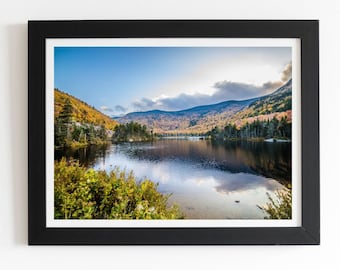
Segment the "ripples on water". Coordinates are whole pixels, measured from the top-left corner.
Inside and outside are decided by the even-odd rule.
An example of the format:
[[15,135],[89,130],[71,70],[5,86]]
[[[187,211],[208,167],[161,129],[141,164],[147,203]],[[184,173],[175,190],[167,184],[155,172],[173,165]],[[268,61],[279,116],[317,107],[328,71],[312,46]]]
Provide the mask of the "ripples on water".
[[256,206],[265,204],[268,200],[267,193],[271,194],[291,181],[291,143],[283,143],[241,142],[217,143],[203,140],[160,140],[155,142],[143,143],[126,143],[97,147],[90,147],[74,151],[70,150],[62,153],[55,152],[57,160],[61,156],[73,157],[80,160],[82,164],[102,170],[110,170],[116,165],[129,171],[132,170],[138,179],[150,179],[155,182],[159,183],[159,191],[165,193],[172,193],[168,203],[178,203],[188,219],[263,219],[264,213]]

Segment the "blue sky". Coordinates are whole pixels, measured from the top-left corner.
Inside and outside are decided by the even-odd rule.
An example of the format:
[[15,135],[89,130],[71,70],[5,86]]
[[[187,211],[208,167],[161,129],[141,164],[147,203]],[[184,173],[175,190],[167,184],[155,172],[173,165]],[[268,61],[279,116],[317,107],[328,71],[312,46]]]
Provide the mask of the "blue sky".
[[109,115],[118,115],[134,111],[142,111],[155,109],[170,110],[178,110],[205,104],[210,104],[232,99],[245,99],[269,93],[284,83],[291,75],[291,49],[284,47],[262,48],[257,47],[243,48],[219,47],[55,47],[55,57],[54,80],[56,88],[71,94]]

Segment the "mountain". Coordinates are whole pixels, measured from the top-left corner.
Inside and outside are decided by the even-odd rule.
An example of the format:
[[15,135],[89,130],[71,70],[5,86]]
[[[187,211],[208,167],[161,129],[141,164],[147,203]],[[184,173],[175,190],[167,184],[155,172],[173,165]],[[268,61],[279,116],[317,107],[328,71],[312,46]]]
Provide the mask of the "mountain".
[[75,122],[84,123],[89,123],[94,125],[99,126],[103,125],[106,129],[113,129],[118,123],[114,120],[107,116],[103,114],[83,101],[57,89],[54,89],[54,114],[55,118],[57,118],[68,100],[70,101],[72,108],[72,118]]
[[291,109],[292,80],[289,80],[288,82],[269,95],[258,98],[258,99],[250,104],[248,108],[248,116],[254,116],[268,114],[275,112],[283,112]]
[[272,93],[268,95],[260,97],[251,103],[250,102],[249,106],[240,111],[230,118],[229,121],[234,123],[238,126],[242,125],[246,122],[250,123],[256,120],[270,120],[274,117],[280,119],[286,116],[289,123],[291,121],[292,92],[292,82],[291,78],[288,82],[276,90]]
[[274,117],[280,118],[286,116],[290,122],[291,118],[291,102],[292,84],[290,79],[287,83],[272,93],[268,95],[251,99],[236,101],[238,100],[232,100],[210,105],[199,106],[184,110],[176,111],[168,111],[156,110],[141,112],[136,112],[130,113],[122,117],[114,118],[120,123],[125,123],[133,121],[145,125],[156,133],[162,133],[173,134],[180,133],[184,134],[197,133],[204,133],[210,130],[216,126],[223,127],[228,123],[235,123],[238,127],[246,122],[252,122],[257,119],[262,120],[272,119]]
[[228,101],[211,105],[200,106],[185,110],[169,112],[170,111],[164,111],[156,110],[144,112],[136,112],[128,114],[123,117],[117,119],[118,122],[125,123],[133,121],[145,125],[156,133],[201,133],[206,132],[219,124],[223,125],[225,123],[225,119],[229,118],[237,112],[241,110],[255,100],[250,98],[250,100],[238,101]]

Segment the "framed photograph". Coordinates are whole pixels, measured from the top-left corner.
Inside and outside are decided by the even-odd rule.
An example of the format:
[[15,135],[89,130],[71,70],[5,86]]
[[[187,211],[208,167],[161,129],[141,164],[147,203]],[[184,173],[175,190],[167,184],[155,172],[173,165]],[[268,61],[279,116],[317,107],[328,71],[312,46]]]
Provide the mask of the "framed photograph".
[[29,109],[28,113],[29,133],[29,244],[106,244],[133,245],[282,244],[319,244],[319,111],[318,106],[319,76],[318,21],[290,21],[152,20],[136,21],[28,21],[29,75]]

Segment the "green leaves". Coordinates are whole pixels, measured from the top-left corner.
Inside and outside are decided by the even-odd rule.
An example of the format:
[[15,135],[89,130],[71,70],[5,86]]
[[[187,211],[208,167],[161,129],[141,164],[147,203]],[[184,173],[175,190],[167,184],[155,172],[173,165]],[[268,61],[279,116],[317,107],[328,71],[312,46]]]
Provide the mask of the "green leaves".
[[55,218],[58,219],[176,219],[184,217],[180,213],[178,206],[167,207],[167,202],[169,195],[163,195],[157,191],[157,185],[149,180],[137,182],[133,174],[122,171],[118,168],[113,169],[109,174],[104,171],[97,171],[80,166],[77,161],[73,161],[67,162],[65,158],[60,161],[55,163],[55,181],[54,185],[55,199]]
[[147,127],[136,122],[130,122],[128,123],[119,125],[115,127],[114,131],[114,135],[111,139],[115,142],[125,142],[130,141],[128,142],[141,141],[149,141],[153,139],[153,135],[151,131],[147,131]]
[[214,128],[206,134],[214,140],[233,139],[265,138],[291,139],[291,134],[292,124],[288,122],[287,116],[285,116],[280,119],[274,117],[270,120],[261,121],[257,119],[250,123],[247,122],[243,125],[238,128],[236,126],[234,123],[227,123],[223,130],[221,130],[217,127]]
[[286,188],[284,189],[276,192],[275,194],[275,198],[274,198],[268,194],[267,193],[269,201],[269,202],[263,207],[262,208],[268,215],[267,219],[291,219],[292,217],[292,197],[291,188]]

